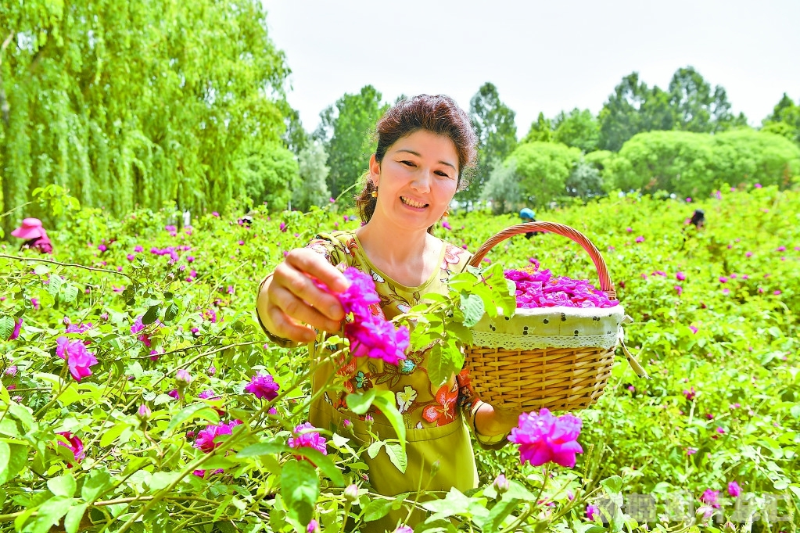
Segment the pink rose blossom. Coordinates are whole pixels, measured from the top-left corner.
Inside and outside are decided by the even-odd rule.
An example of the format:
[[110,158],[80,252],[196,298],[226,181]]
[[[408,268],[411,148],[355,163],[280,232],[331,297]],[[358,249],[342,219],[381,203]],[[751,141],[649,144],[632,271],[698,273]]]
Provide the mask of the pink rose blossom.
[[637,236],[635,240],[636,243],[640,243],[644,242],[645,238],[642,236]]
[[234,420],[228,424],[222,423],[217,425],[211,424],[207,425],[205,429],[201,430],[197,435],[194,446],[207,454],[223,444],[222,442],[215,442],[216,438],[223,435],[228,435],[232,434],[232,428],[242,423],[238,420]]
[[61,435],[68,442],[64,442],[58,439],[57,444],[65,447],[72,451],[75,461],[79,462],[85,458],[84,446],[80,438],[74,436],[71,432],[68,431],[64,432],[58,432],[57,435]]
[[731,481],[733,482],[729,482],[727,489],[730,496],[735,497],[733,498],[738,497],[741,493],[741,488],[737,482],[735,481]]
[[686,278],[686,276],[684,272],[680,271],[676,273],[676,279],[680,281],[684,281]]
[[600,510],[597,506],[592,504],[588,504],[586,508],[586,515],[587,519],[594,522],[596,518],[600,518]]
[[577,440],[583,422],[578,418],[570,414],[565,414],[557,418],[551,414],[548,409],[542,408],[538,414],[520,414],[518,427],[513,428],[508,440],[519,445],[521,463],[527,461],[534,466],[539,466],[551,461],[566,467],[574,467],[576,454],[584,452]]
[[13,330],[11,334],[8,338],[8,340],[14,340],[18,338],[20,334],[21,327],[23,323],[23,319],[24,318],[20,317],[16,319],[15,320],[15,325]]
[[281,387],[274,381],[274,379],[272,375],[260,372],[252,377],[251,382],[243,389],[247,392],[254,394],[259,399],[265,399],[270,401],[276,398]]
[[294,434],[297,436],[288,438],[288,446],[294,449],[305,447],[314,449],[327,456],[326,439],[317,432],[312,430],[316,430],[316,428],[307,422],[295,427]]
[[721,507],[718,501],[719,491],[715,491],[708,488],[701,497],[701,501],[705,504],[717,509]]
[[692,325],[690,325],[689,328],[692,332],[694,334],[696,334],[698,332],[698,328]]
[[683,393],[687,400],[692,401],[693,401],[696,395],[696,392],[693,386],[689,390],[685,389],[684,388]]

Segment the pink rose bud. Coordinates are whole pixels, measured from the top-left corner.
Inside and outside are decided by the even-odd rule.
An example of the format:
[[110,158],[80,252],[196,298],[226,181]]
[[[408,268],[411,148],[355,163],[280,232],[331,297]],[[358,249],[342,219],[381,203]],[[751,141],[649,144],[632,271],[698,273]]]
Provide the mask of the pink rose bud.
[[150,418],[151,414],[151,410],[150,408],[143,404],[139,406],[137,413],[137,417],[144,421]]
[[178,382],[182,382],[187,385],[192,382],[192,378],[188,371],[184,369],[179,369],[176,373],[176,379]]
[[498,493],[502,494],[508,491],[510,487],[509,481],[503,474],[499,474],[493,483],[493,487],[495,488]]
[[344,492],[344,496],[348,501],[353,502],[358,499],[358,494],[359,490],[357,485],[351,484],[346,488]]

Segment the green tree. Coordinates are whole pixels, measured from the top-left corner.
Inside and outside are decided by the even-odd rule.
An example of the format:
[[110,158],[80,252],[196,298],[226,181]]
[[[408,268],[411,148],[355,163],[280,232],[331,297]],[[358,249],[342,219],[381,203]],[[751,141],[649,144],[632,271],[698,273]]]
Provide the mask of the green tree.
[[355,183],[367,168],[370,154],[374,152],[372,136],[375,125],[389,107],[382,100],[382,95],[372,85],[366,85],[356,94],[346,94],[320,113],[321,122],[314,134],[315,138],[322,141],[328,156],[327,164],[330,169],[328,184],[331,193],[335,198],[343,191]]
[[300,182],[293,192],[292,199],[294,206],[305,211],[309,210],[312,205],[323,206],[329,202],[330,194],[326,181],[330,170],[326,163],[328,157],[320,142],[310,142],[306,148],[301,151],[298,157]]
[[723,87],[717,86],[712,89],[710,84],[692,66],[676,70],[669,84],[669,103],[675,114],[675,129],[696,132],[715,132],[724,131],[733,127],[747,125],[746,119],[743,114],[736,117],[730,112],[731,106],[727,98],[727,93]]
[[599,148],[607,150],[618,151],[626,141],[640,131],[641,125],[641,117],[640,112],[647,98],[648,88],[644,82],[640,82],[637,71],[623,78],[620,84],[615,87],[614,91],[608,98],[599,114],[598,119],[600,126],[600,137]]
[[[236,171],[256,151],[277,150],[284,129],[282,111],[284,81],[288,73],[283,54],[270,42],[263,4],[256,0],[218,2],[210,0],[157,0],[122,4],[108,0],[89,2],[32,1],[0,3],[0,39],[8,43],[0,56],[0,79],[8,110],[0,124],[0,173],[5,211],[26,203],[33,188],[53,183],[69,189],[85,206],[105,206],[111,213],[123,214],[137,206],[160,208],[164,202],[175,202],[182,208],[219,210],[242,191],[244,180]],[[7,229],[20,215],[47,217],[33,204],[3,220]]]
[[591,198],[603,195],[604,191],[601,175],[597,168],[581,159],[574,164],[573,168],[565,182],[565,186],[568,196],[578,197],[585,200]]
[[516,135],[515,112],[503,103],[500,99],[498,91],[494,84],[486,82],[470,100],[470,117],[479,141],[479,165],[470,187],[459,195],[462,200],[473,200],[478,198],[495,165],[513,151],[517,142]]
[[551,121],[545,118],[544,114],[540,112],[535,122],[533,122],[529,131],[521,142],[523,143],[538,142],[551,142],[553,137],[553,126]]
[[773,113],[762,121],[762,131],[774,133],[781,135],[800,144],[800,105],[794,103],[785,92],[781,99],[773,109]]
[[609,161],[603,174],[607,183],[623,190],[639,189],[646,192],[664,191],[677,194],[683,197],[704,197],[726,183],[732,185],[760,183],[764,185],[777,185],[784,188],[790,186],[793,180],[800,175],[800,147],[780,136],[748,129],[740,129],[713,135],[678,131],[647,132],[638,134],[624,144],[618,155]]
[[524,203],[543,206],[566,193],[566,182],[572,171],[574,164],[580,160],[581,153],[579,149],[565,146],[559,143],[537,142],[531,142],[519,145],[509,157],[516,166],[516,172],[519,177],[519,187],[521,199]]
[[519,177],[516,172],[516,162],[510,157],[506,162],[495,165],[490,176],[485,185],[481,193],[481,201],[492,201],[492,209],[495,214],[502,214],[511,211],[521,200],[519,185]]
[[236,163],[237,174],[241,176],[244,182],[244,189],[247,196],[254,204],[258,205],[264,203],[272,210],[283,210],[288,208],[293,189],[300,185],[298,175],[298,164],[291,151],[276,143],[274,146],[250,150],[246,158],[239,158]]
[[553,140],[569,146],[577,148],[585,152],[590,152],[596,150],[599,140],[599,125],[596,119],[589,110],[580,110],[576,108],[566,115],[563,111],[557,115],[553,122],[553,126],[555,130],[553,134]]

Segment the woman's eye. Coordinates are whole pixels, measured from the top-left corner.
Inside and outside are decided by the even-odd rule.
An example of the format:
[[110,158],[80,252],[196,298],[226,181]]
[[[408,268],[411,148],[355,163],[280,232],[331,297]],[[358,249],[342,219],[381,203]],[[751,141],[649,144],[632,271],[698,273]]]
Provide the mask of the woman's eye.
[[446,173],[442,171],[437,171],[436,174],[443,177],[448,177],[450,176]]
[[403,161],[401,161],[401,163],[408,166],[413,167],[415,166],[413,162],[405,160]]

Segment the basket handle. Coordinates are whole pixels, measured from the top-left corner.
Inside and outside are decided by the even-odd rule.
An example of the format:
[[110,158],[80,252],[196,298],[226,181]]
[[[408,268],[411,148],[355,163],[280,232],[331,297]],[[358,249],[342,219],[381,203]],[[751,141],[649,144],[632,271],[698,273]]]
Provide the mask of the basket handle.
[[536,231],[555,233],[565,237],[577,243],[588,253],[594,264],[598,274],[601,290],[612,300],[616,300],[616,294],[605,262],[596,246],[584,235],[571,227],[561,224],[549,222],[529,222],[510,227],[496,234],[485,242],[477,251],[469,262],[470,266],[477,267],[492,248],[501,242],[515,235]]

